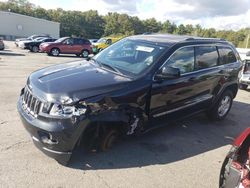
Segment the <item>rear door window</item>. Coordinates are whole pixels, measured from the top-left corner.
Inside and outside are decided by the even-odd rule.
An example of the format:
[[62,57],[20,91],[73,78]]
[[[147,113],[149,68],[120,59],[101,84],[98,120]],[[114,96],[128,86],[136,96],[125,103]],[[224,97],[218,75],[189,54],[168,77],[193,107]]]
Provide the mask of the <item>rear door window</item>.
[[221,65],[224,64],[232,63],[237,61],[236,57],[233,51],[230,47],[222,46],[218,46],[218,49],[220,57],[220,63]]
[[199,47],[195,47],[196,61],[196,69],[200,70],[203,69],[213,67],[218,65],[219,59],[219,58],[216,46],[197,46]]
[[81,40],[81,39],[74,38],[74,45],[80,45],[82,41]]

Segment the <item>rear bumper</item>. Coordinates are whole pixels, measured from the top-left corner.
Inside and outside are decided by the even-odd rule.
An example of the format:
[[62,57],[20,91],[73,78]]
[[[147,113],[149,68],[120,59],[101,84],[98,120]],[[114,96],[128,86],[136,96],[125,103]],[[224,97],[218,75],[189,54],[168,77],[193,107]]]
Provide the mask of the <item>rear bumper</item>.
[[20,117],[25,128],[31,136],[34,143],[36,147],[49,157],[53,158],[63,165],[66,165],[70,159],[73,150],[82,132],[86,127],[88,123],[87,119],[82,118],[73,123],[71,119],[59,119],[53,120],[44,118],[34,118],[23,109],[21,96],[18,101],[17,107]]

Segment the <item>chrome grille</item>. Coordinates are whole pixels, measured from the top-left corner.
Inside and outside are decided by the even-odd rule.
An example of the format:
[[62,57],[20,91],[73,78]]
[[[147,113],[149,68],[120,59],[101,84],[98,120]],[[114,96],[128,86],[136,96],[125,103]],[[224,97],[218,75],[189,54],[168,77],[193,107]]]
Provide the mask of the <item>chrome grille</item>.
[[38,114],[42,104],[42,102],[38,99],[32,95],[32,93],[28,90],[30,89],[25,88],[24,90],[23,99],[22,97],[23,104],[23,108],[30,114],[35,117],[37,117]]

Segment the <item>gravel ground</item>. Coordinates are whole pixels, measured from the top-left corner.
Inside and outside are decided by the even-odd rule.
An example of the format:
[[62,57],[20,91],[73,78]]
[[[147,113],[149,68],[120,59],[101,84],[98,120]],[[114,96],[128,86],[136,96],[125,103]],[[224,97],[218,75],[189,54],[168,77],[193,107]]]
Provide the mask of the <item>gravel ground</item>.
[[27,51],[16,48],[12,42],[5,42],[7,49],[4,51],[0,51],[0,112],[0,187],[106,187],[167,187],[174,188],[179,187],[192,188],[196,187],[209,188],[218,187],[218,181],[220,168],[234,138],[250,125],[250,90],[246,91],[240,90],[236,98],[231,111],[226,119],[221,122],[211,122],[202,114],[165,127],[151,132],[138,138],[125,139],[109,151],[104,153],[86,153],[79,149],[75,151],[68,167],[62,166],[52,159],[46,156],[35,147],[32,142],[30,137],[23,127],[18,115],[16,108],[16,103],[21,89],[24,85],[29,74],[35,70],[47,66],[68,61],[79,60],[79,58],[73,56],[49,57],[45,54],[34,54]]

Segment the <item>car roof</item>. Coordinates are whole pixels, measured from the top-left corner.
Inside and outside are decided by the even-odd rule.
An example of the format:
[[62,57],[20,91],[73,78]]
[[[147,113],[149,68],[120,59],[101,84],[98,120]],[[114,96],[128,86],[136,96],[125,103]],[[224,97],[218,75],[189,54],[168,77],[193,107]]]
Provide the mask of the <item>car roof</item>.
[[208,38],[192,36],[184,35],[163,34],[162,34],[149,34],[145,35],[137,35],[129,37],[128,38],[136,40],[141,40],[155,43],[159,43],[167,45],[167,46],[177,44],[175,43],[188,42],[192,42],[201,41],[199,42],[205,41],[213,43],[227,43],[227,41],[223,39],[217,38]]

